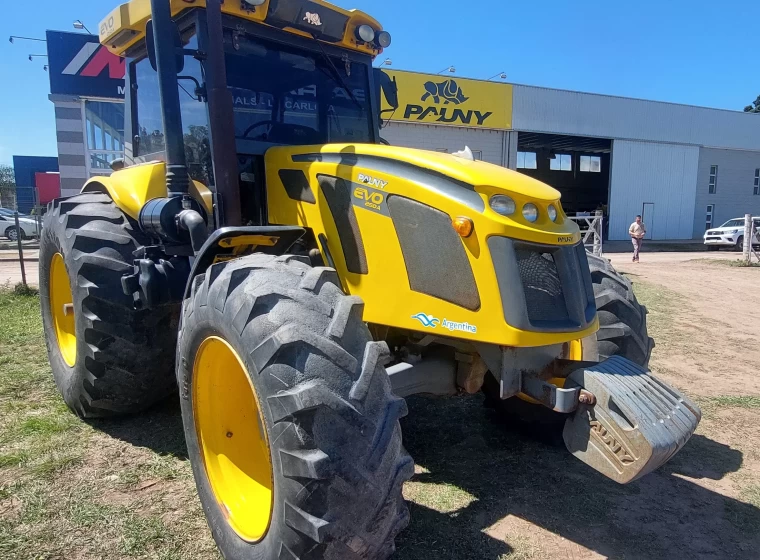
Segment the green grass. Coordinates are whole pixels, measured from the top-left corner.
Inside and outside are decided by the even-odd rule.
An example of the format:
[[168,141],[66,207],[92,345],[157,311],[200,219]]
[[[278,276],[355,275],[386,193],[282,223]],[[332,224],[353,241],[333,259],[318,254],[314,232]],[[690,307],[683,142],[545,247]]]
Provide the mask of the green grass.
[[[219,558],[197,499],[189,463],[181,456],[144,446],[166,420],[166,412],[146,413],[143,417],[88,424],[74,416],[62,401],[53,381],[47,358],[40,315],[39,295],[33,290],[15,290],[7,286],[0,290],[0,457],[0,558],[18,560],[73,558],[130,558],[172,560],[215,560]],[[118,439],[102,431],[117,429]],[[183,436],[178,428],[175,440]],[[180,450],[182,445],[171,441]],[[143,443],[134,446],[132,440]]]
[[714,397],[707,397],[700,399],[700,402],[706,402],[706,403],[721,407],[755,409],[760,409],[760,397],[756,396],[716,396]]
[[656,342],[655,353],[664,352],[678,344],[681,333],[675,319],[680,315],[688,313],[689,309],[688,303],[685,297],[674,291],[653,283],[643,281],[631,276],[635,294],[639,302],[648,308],[647,323],[648,333]]
[[694,259],[686,262],[695,263],[702,263],[710,265],[724,267],[747,268],[755,268],[760,267],[760,263],[753,260],[752,262],[748,263],[742,259],[734,259],[730,260],[726,259],[719,259],[701,258],[699,259]]

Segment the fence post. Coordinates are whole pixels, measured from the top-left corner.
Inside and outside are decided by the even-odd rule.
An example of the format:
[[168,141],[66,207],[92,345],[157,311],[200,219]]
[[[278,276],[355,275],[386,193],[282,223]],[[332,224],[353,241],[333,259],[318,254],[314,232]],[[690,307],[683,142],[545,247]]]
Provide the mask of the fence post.
[[603,216],[602,212],[595,212],[594,228],[595,232],[594,239],[593,254],[600,257],[602,256],[602,234],[603,230],[602,225]]
[[744,259],[748,265],[751,261],[752,243],[753,223],[751,214],[745,214],[745,221],[743,243],[743,253]]
[[22,232],[19,221],[19,215],[18,211],[14,212],[15,224],[17,236],[17,244],[22,278],[22,282],[25,288],[27,286],[23,253],[22,238]]

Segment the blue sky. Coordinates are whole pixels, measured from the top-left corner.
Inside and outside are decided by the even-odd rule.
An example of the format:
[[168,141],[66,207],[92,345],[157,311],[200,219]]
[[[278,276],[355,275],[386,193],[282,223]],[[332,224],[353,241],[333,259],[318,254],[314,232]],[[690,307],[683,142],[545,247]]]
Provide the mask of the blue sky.
[[[511,82],[739,110],[760,94],[757,10],[755,2],[688,0],[641,0],[622,2],[595,0],[520,2],[506,0],[457,1],[371,0],[340,0],[340,6],[365,10],[377,18],[393,34],[393,44],[384,55],[393,59],[393,68],[435,73],[452,64],[460,77],[486,78],[504,70]],[[48,99],[48,76],[43,70],[44,58],[29,62],[27,55],[46,52],[44,43],[7,42],[10,34],[44,38],[45,29],[72,30],[72,21],[79,18],[94,32],[100,20],[117,2],[98,0],[3,0],[0,7],[0,71],[4,81],[0,93],[0,163],[10,163],[12,155],[56,155],[53,105]]]

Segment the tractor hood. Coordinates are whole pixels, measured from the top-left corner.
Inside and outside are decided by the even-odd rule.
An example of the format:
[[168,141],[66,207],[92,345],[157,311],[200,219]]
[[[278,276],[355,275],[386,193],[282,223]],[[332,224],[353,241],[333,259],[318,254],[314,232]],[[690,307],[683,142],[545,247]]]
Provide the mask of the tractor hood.
[[310,147],[302,146],[299,151],[311,150],[313,155],[322,154],[327,158],[338,156],[345,165],[356,165],[360,158],[381,164],[385,162],[405,165],[423,170],[428,170],[446,177],[482,194],[493,194],[494,189],[515,194],[519,197],[546,203],[559,201],[560,194],[557,190],[539,181],[518,172],[496,165],[481,161],[475,161],[449,154],[403,147],[368,144],[329,144]]

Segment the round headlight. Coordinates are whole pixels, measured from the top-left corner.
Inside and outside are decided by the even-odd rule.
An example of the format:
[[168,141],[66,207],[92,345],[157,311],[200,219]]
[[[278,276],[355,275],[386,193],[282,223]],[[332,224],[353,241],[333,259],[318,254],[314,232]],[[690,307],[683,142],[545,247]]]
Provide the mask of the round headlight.
[[391,34],[386,31],[381,31],[377,36],[376,41],[379,46],[383,48],[389,47],[391,43]]
[[516,210],[516,206],[514,201],[509,196],[503,195],[493,195],[490,200],[490,206],[493,211],[503,216],[511,216]]
[[359,39],[364,42],[368,43],[372,42],[375,38],[375,32],[373,28],[368,25],[364,24],[359,26],[356,30],[356,34]]
[[525,219],[530,222],[535,222],[538,218],[539,213],[538,209],[535,204],[530,203],[523,205],[522,214]]
[[558,215],[556,207],[552,204],[551,203],[548,207],[547,212],[549,217],[552,221],[556,222],[557,216]]

